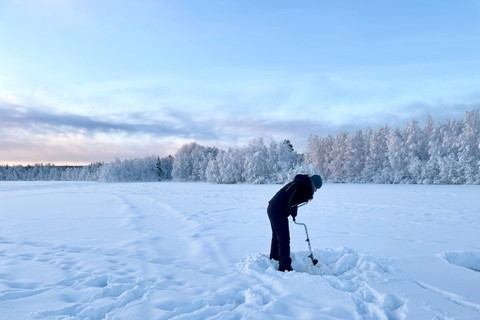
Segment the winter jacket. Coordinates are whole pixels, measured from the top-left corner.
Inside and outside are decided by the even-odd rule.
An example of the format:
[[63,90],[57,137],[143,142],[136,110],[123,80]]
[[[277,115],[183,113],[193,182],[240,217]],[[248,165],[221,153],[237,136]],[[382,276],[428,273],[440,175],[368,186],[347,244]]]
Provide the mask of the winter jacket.
[[275,206],[280,208],[284,208],[287,212],[286,216],[291,215],[294,219],[297,215],[297,208],[302,205],[313,199],[314,190],[313,183],[310,177],[306,175],[297,175],[294,180],[286,185],[276,193],[274,197],[268,202]]

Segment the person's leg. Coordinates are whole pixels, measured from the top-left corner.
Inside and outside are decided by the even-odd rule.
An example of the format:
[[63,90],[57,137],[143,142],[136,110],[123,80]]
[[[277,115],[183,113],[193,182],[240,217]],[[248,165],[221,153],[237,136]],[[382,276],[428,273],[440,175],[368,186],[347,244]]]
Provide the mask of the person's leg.
[[286,270],[291,271],[292,269],[291,267],[290,248],[289,225],[288,218],[286,217],[276,222],[276,232],[278,241],[279,255],[279,270],[284,271]]
[[271,227],[272,231],[272,235],[270,253],[270,259],[279,260],[278,240],[277,237],[272,221],[271,214],[270,209],[271,211],[270,204],[267,209],[267,211]]
[[272,235],[275,235],[277,240],[279,264],[279,270],[282,271],[288,270],[288,271],[292,270],[291,266],[290,249],[289,225],[288,218],[285,212],[281,210],[274,210],[279,208],[269,206],[268,210],[268,214],[270,219],[272,230],[273,230]]
[[272,236],[270,252],[270,259],[277,260],[278,262],[279,258],[279,252],[278,241],[277,237],[276,232],[272,230]]

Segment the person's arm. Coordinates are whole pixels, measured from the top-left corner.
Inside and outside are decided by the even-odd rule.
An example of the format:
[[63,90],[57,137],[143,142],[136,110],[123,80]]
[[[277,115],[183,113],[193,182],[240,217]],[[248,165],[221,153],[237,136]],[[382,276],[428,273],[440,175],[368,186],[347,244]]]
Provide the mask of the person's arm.
[[288,207],[290,215],[292,216],[293,220],[295,220],[298,211],[297,207],[298,203],[298,189],[297,187],[298,183],[296,183],[292,185],[293,191],[290,197],[289,198],[289,202],[288,200],[289,207]]
[[296,183],[294,187],[293,185],[294,190],[290,197],[289,198],[289,212],[293,219],[295,220],[296,217],[298,212],[298,206],[303,203],[307,202],[305,199],[309,197],[305,197],[307,194],[309,190],[309,186],[305,185],[301,183]]
[[295,222],[295,219],[297,215],[297,205],[291,206],[289,204],[289,212]]

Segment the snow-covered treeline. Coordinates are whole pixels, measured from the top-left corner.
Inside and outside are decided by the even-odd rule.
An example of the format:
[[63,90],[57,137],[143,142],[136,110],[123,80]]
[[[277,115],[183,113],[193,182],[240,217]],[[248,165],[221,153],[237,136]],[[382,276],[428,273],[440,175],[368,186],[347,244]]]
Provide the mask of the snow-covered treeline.
[[0,180],[49,180],[123,182],[176,180],[174,181],[203,181],[222,184],[243,183],[283,183],[289,180],[297,173],[320,173],[327,182],[372,183],[451,184],[480,184],[480,118],[478,109],[465,113],[465,117],[461,122],[450,119],[443,123],[435,122],[429,116],[422,128],[414,119],[402,129],[385,126],[377,130],[369,129],[365,131],[343,132],[335,136],[321,137],[314,135],[310,137],[304,154],[297,154],[289,140],[281,142],[271,141],[267,146],[262,138],[252,140],[245,146],[221,150],[215,147],[206,147],[194,142],[183,145],[174,156],[163,157],[153,156],[124,160],[117,159],[109,163],[93,163],[87,166],[58,166],[50,165],[20,166],[0,166]]
[[326,181],[335,182],[376,183],[448,184],[480,184],[480,119],[478,110],[466,111],[464,121],[448,120],[444,123],[435,122],[429,116],[423,127],[419,126],[418,122],[413,120],[402,129],[394,129],[387,126],[381,127],[377,130],[368,129],[364,132],[360,131],[352,132],[342,132],[335,137],[329,136],[325,138],[313,135],[309,139],[305,154],[305,162],[314,165],[322,174]]
[[149,157],[124,160],[117,159],[107,164],[103,163],[95,163],[85,166],[61,166],[37,164],[34,166],[0,166],[0,181],[5,180],[10,181],[14,180],[33,181],[47,180],[66,181],[91,181],[114,182],[154,181],[171,180],[172,176],[173,157],[169,156],[164,158],[160,158],[156,156],[149,156]]
[[[76,166],[56,166],[53,164],[36,164],[33,166],[30,165],[26,166],[19,166],[21,165],[13,166],[0,166],[0,181],[10,181],[21,180],[25,181],[46,180],[48,181],[53,180],[57,181],[60,180],[66,180],[63,178],[67,172],[82,172],[87,171],[86,167]],[[74,179],[77,180],[86,180],[84,179]]]
[[69,167],[49,165],[21,166],[0,166],[0,180],[48,180],[81,181],[122,182],[173,180],[180,181],[202,181],[216,183],[283,183],[299,172],[310,173],[317,173],[313,166],[303,164],[303,156],[294,151],[293,147],[288,140],[278,143],[272,140],[267,147],[262,138],[251,140],[247,146],[238,148],[230,148],[226,151],[213,147],[205,147],[194,142],[183,145],[177,152],[174,157],[170,156],[163,158],[154,156],[125,160],[118,159],[109,163],[97,163],[82,167]]
[[248,146],[237,148],[230,148],[226,151],[199,145],[195,143],[186,144],[176,153],[173,165],[172,178],[179,181],[204,181],[223,184],[244,183],[260,184],[265,183],[283,183],[300,171],[305,172],[315,171],[314,169],[303,165],[303,156],[294,151],[293,147],[288,139],[278,143],[272,140],[267,147],[262,138],[249,141]]
[[149,157],[124,160],[117,159],[113,162],[104,165],[100,168],[97,181],[108,182],[126,182],[149,181],[156,181],[171,180],[171,176],[173,161],[173,157],[160,158],[155,156],[149,156]]

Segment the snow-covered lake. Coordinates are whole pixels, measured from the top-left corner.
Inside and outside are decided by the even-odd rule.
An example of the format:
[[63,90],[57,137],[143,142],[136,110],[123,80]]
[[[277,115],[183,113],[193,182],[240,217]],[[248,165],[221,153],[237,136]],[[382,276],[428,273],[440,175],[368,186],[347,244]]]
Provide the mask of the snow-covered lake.
[[68,182],[0,182],[0,319],[336,319],[480,319],[480,186],[361,185],[326,184],[309,204],[299,209],[298,221],[307,224],[314,255],[320,262],[315,268],[308,257],[308,248],[303,227],[290,223],[291,245],[294,273],[276,272],[277,264],[264,257],[269,251],[271,233],[266,211],[267,202],[281,186],[277,185],[215,185],[204,183],[121,183],[115,184]]

